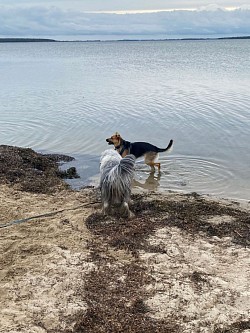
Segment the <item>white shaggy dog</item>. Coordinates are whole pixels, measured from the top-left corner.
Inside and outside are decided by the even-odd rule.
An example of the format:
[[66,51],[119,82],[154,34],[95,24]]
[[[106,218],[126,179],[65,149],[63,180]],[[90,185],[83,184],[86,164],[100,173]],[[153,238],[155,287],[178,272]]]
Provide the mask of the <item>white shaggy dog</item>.
[[103,207],[103,213],[106,214],[108,213],[112,205],[120,205],[123,214],[129,217],[133,215],[129,208],[128,203],[130,199],[131,189],[131,183],[134,175],[135,159],[135,155],[127,155],[126,157],[122,158],[118,152],[112,149],[108,149],[103,152],[101,156],[100,163],[100,171],[101,175],[100,182],[101,195]]

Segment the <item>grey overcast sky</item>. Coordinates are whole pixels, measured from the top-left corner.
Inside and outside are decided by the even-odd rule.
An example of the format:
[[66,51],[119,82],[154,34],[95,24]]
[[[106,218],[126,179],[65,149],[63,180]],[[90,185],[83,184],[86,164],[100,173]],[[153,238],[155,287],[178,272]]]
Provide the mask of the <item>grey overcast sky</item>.
[[238,0],[217,0],[213,1],[205,0],[140,0],[70,0],[43,0],[45,1],[37,0],[0,0],[0,5],[19,6],[37,6],[54,6],[63,9],[76,9],[86,11],[115,11],[138,10],[142,10],[185,9],[196,9],[211,5],[215,5],[226,8],[238,7],[250,4],[249,0],[242,1]]
[[70,40],[75,39],[90,39],[142,38],[202,37],[250,35],[250,0],[216,0],[212,1],[206,0],[201,1],[195,0],[101,0],[29,0],[0,0],[0,37],[45,37]]

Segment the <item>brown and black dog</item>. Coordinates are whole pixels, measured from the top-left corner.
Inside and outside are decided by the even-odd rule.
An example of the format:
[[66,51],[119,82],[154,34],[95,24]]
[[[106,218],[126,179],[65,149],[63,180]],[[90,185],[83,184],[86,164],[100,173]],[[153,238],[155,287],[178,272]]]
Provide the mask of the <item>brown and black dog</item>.
[[155,166],[157,166],[159,171],[161,166],[159,162],[154,162],[157,157],[159,152],[163,152],[167,151],[171,149],[173,145],[173,140],[171,140],[166,148],[159,148],[149,143],[145,142],[132,142],[126,141],[122,138],[118,132],[117,132],[109,138],[106,139],[109,145],[113,145],[115,146],[115,150],[117,150],[122,157],[124,157],[128,154],[132,154],[137,158],[144,156],[144,158],[145,164],[149,165],[152,169],[153,170],[155,170]]

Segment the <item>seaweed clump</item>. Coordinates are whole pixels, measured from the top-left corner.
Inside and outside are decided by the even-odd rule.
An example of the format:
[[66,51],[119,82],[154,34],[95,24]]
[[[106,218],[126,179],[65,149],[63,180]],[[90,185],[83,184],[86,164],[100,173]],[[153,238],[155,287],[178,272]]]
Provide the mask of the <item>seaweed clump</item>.
[[47,155],[40,154],[29,148],[23,148],[4,145],[0,145],[0,184],[8,184],[14,186],[20,190],[29,192],[44,193],[50,193],[56,190],[63,189],[67,187],[62,178],[73,177],[77,176],[76,170],[71,170],[68,172],[64,172],[59,169],[58,162],[67,162],[74,159],[72,157],[64,155],[53,154]]

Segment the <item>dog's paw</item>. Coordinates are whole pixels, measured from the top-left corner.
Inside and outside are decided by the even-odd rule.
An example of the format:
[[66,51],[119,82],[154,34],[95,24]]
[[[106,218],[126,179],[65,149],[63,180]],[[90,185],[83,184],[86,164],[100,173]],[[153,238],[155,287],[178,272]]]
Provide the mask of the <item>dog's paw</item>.
[[129,219],[131,219],[135,217],[135,214],[131,211],[129,211],[128,216]]

